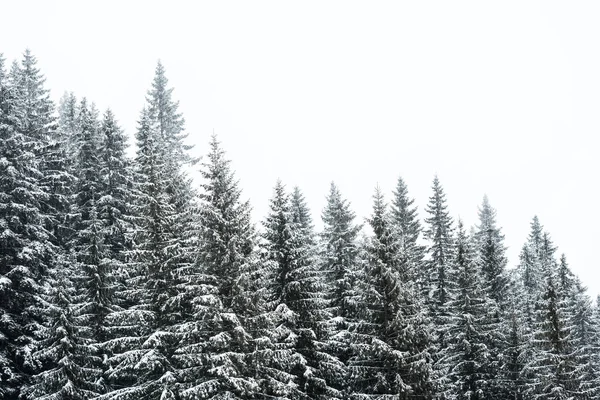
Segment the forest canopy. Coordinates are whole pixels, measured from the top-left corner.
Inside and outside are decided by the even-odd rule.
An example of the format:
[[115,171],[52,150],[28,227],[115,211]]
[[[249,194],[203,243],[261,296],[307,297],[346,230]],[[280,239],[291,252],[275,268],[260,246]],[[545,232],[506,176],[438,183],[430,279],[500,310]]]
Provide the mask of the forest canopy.
[[[92,101],[69,92],[55,106],[34,55],[28,50],[9,66],[0,53],[0,399],[176,400],[181,399],[593,399],[600,396],[599,326],[600,312],[538,218],[533,217],[516,266],[508,266],[503,233],[490,200],[483,196],[476,225],[468,228],[451,214],[442,182],[434,176],[427,206],[419,212],[401,176],[388,204],[379,186],[374,189],[372,213],[363,223],[335,183],[331,184],[321,216],[323,229],[317,232],[301,188],[275,182],[267,213],[256,227],[224,148],[214,134],[203,153],[187,145],[185,125],[164,67],[159,62],[149,87],[134,136],[134,157],[129,157],[128,138],[111,110],[99,111]],[[201,171],[199,183],[188,176],[189,167]]]

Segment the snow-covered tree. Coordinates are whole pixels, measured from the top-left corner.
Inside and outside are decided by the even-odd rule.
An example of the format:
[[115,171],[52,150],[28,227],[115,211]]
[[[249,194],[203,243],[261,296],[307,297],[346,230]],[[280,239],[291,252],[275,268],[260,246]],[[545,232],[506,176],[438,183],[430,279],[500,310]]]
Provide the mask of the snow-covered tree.
[[44,86],[44,79],[36,65],[37,61],[27,50],[20,65],[14,62],[8,76],[4,71],[4,66],[0,65],[0,145],[0,315],[0,395],[7,399],[16,399],[21,388],[27,384],[28,376],[36,370],[31,355],[36,348],[34,334],[42,329],[42,315],[36,307],[39,303],[38,297],[54,258],[56,249],[51,242],[51,236],[46,228],[48,222],[43,210],[48,196],[43,186],[44,180],[42,155],[53,121],[53,105]]
[[571,328],[567,312],[566,305],[557,289],[555,277],[547,271],[545,275],[541,296],[535,306],[536,318],[531,338],[534,348],[534,354],[525,367],[529,380],[526,394],[532,399],[569,399],[577,395],[579,388],[579,380],[577,374],[577,368],[573,345],[571,338]]
[[369,221],[374,234],[367,248],[368,260],[366,267],[366,280],[362,295],[364,307],[363,319],[355,328],[361,340],[352,344],[354,352],[348,364],[351,372],[349,383],[353,391],[352,397],[357,399],[374,397],[404,399],[417,398],[430,398],[434,395],[431,374],[431,357],[429,353],[432,338],[427,330],[430,323],[423,303],[421,302],[415,282],[407,278],[410,274],[409,261],[402,251],[401,244],[393,228],[381,191],[377,188],[374,197],[373,211]]
[[407,259],[412,270],[410,279],[417,279],[421,290],[426,279],[423,275],[425,271],[424,267],[425,247],[419,243],[420,237],[422,230],[414,200],[409,197],[407,186],[402,178],[399,178],[393,194],[393,199],[391,205],[391,221],[395,229],[397,230],[398,240],[400,240],[402,251]]
[[321,235],[321,266],[320,270],[327,284],[327,294],[329,319],[326,324],[328,337],[327,347],[329,352],[336,360],[322,365],[323,371],[333,386],[342,393],[346,390],[348,377],[347,364],[351,354],[350,344],[353,340],[353,329],[358,321],[358,305],[360,301],[360,293],[357,287],[360,277],[358,258],[358,235],[362,227],[354,222],[355,214],[351,209],[348,201],[343,199],[338,188],[332,182],[327,199],[327,204],[322,213],[324,229]]
[[267,380],[265,390],[267,395],[289,398],[302,398],[308,396],[315,398],[326,396],[329,388],[321,376],[317,366],[326,356],[317,347],[316,323],[321,320],[320,311],[324,306],[316,263],[311,219],[299,190],[295,190],[293,197],[288,195],[282,182],[278,180],[271,200],[269,213],[263,224],[263,250],[265,261],[270,271],[271,313],[271,319],[276,322],[272,340],[276,347],[285,348],[289,352],[281,354],[281,358],[275,361],[275,369],[294,377],[292,385],[282,386],[283,375],[279,378]]
[[486,289],[499,308],[503,308],[503,305],[506,300],[507,284],[506,268],[507,260],[505,255],[504,236],[501,231],[496,222],[496,210],[491,207],[487,196],[484,196],[483,202],[479,210],[479,223],[476,229],[476,236],[478,248],[477,250],[479,262],[485,279],[484,284]]
[[448,389],[450,398],[475,400],[491,398],[496,394],[494,386],[490,387],[490,382],[495,375],[490,369],[490,352],[489,343],[493,341],[491,321],[489,310],[490,301],[483,282],[481,269],[476,261],[476,249],[472,248],[461,221],[459,221],[456,242],[455,278],[456,292],[449,304],[451,312],[450,325],[448,330],[449,338],[449,345],[444,358],[441,362],[446,365],[449,383]]
[[428,252],[429,258],[427,265],[426,275],[430,281],[424,284],[427,289],[428,300],[433,310],[439,310],[450,300],[449,293],[451,289],[449,282],[450,280],[452,264],[454,259],[454,253],[453,222],[448,211],[446,196],[437,176],[434,179],[432,188],[433,194],[430,198],[426,210],[428,216],[425,220],[427,227],[423,234],[429,242]]
[[[246,323],[254,314],[249,313],[247,291],[239,279],[255,260],[256,233],[250,217],[250,204],[241,200],[241,191],[218,140],[214,135],[210,143],[210,150],[206,160],[202,165],[201,173],[204,178],[200,195],[200,236],[197,263],[190,272],[182,275],[188,278],[182,291],[189,291],[194,286],[192,319],[183,327],[187,329],[183,342],[174,356],[183,366],[180,376],[184,384],[182,394],[185,399],[214,398],[247,399],[254,398],[260,387],[254,376],[254,371],[249,362],[254,348],[254,336],[248,332]],[[194,279],[201,278],[202,285],[195,285]]]
[[164,149],[155,122],[145,109],[141,116],[136,137],[138,148],[136,159],[137,174],[135,203],[137,222],[135,237],[136,244],[133,253],[135,270],[131,271],[130,286],[122,295],[132,304],[126,309],[115,311],[107,316],[107,323],[118,336],[107,343],[105,347],[114,354],[109,361],[110,368],[106,374],[110,383],[116,389],[101,398],[106,399],[137,399],[174,398],[176,391],[175,369],[172,358],[178,337],[170,328],[180,320],[180,310],[177,306],[179,280],[175,273],[180,266],[177,255],[180,248],[172,231],[173,227],[174,211],[165,189],[170,178],[166,173]]
[[92,328],[86,319],[78,317],[82,312],[78,299],[77,290],[74,285],[73,278],[76,273],[77,264],[68,258],[61,258],[58,267],[53,270],[51,279],[52,287],[47,289],[48,294],[42,295],[46,300],[44,307],[45,312],[50,318],[51,322],[39,332],[41,338],[39,350],[33,353],[33,357],[44,366],[43,370],[32,377],[32,384],[24,389],[24,399],[55,399],[59,400],[82,399],[92,399],[104,390],[100,377],[102,370],[98,367],[102,361],[98,354],[98,350],[92,337]]

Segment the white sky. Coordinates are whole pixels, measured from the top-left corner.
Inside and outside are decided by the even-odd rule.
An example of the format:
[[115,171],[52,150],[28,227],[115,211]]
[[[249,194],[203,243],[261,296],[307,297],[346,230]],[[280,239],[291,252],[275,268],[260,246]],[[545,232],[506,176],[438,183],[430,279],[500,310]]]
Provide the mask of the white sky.
[[304,192],[318,226],[331,180],[335,181],[361,218],[370,215],[372,191],[377,183],[390,195],[400,174],[405,179],[422,215],[435,172],[445,188],[452,214],[473,225],[484,193],[488,194],[506,236],[510,266],[514,265],[535,213],[593,294],[600,293],[597,251],[600,216],[597,212],[598,134],[600,127],[600,1],[522,1],[492,2],[274,1],[153,2],[149,1],[5,1],[0,8],[3,16],[0,26],[0,49],[10,61],[19,57],[27,46],[34,52],[56,102],[66,90],[95,102],[101,110],[110,106],[127,132],[132,135],[158,60],[163,60],[197,155],[204,154],[213,128],[223,143],[258,220],[265,216],[274,183],[279,176],[288,186],[299,185]]

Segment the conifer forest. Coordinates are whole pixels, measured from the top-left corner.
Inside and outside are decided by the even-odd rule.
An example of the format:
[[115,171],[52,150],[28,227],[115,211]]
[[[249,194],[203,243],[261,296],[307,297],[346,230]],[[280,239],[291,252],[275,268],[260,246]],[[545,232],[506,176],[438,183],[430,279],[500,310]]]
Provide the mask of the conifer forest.
[[[476,226],[466,226],[449,210],[442,181],[432,176],[431,195],[425,209],[418,210],[404,180],[400,176],[393,194],[374,189],[370,216],[356,216],[350,200],[332,182],[321,214],[323,229],[317,232],[301,188],[275,181],[268,213],[256,224],[226,152],[214,134],[204,148],[187,146],[184,119],[162,63],[158,63],[147,91],[132,144],[111,111],[98,110],[93,101],[70,93],[54,104],[35,56],[29,50],[12,63],[0,56],[0,400],[178,400],[191,399],[388,400],[437,399],[560,400],[600,398],[600,310],[538,218],[532,215],[529,235],[513,265],[508,264],[504,236],[491,200],[482,195]],[[188,169],[200,171],[202,180],[192,180]]]

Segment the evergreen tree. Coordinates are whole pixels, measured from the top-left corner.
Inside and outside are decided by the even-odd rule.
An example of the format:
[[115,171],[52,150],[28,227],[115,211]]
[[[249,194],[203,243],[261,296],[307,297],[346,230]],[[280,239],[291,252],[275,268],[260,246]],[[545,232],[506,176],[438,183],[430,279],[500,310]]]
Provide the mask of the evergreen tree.
[[362,340],[353,344],[354,354],[349,363],[351,372],[350,382],[355,398],[365,398],[375,396],[400,399],[419,398],[433,398],[433,389],[431,379],[431,358],[429,351],[431,338],[427,330],[429,323],[424,307],[420,300],[415,282],[406,278],[410,276],[409,261],[403,253],[400,242],[395,234],[380,191],[378,187],[374,196],[373,214],[369,220],[374,235],[368,247],[368,259],[365,285],[362,302],[365,306],[363,320],[355,328]]
[[536,319],[532,336],[532,342],[536,348],[533,357],[525,367],[531,378],[526,392],[532,399],[568,399],[578,394],[579,384],[577,373],[576,362],[573,352],[569,322],[567,316],[567,311],[556,286],[555,277],[547,272],[543,287],[542,295],[536,304]]
[[400,241],[403,253],[407,259],[412,270],[410,275],[406,278],[418,280],[421,292],[427,279],[424,275],[425,271],[424,267],[425,247],[419,244],[419,240],[422,229],[418,218],[417,209],[414,205],[414,199],[409,198],[408,189],[402,178],[399,178],[393,196],[391,208],[392,223],[397,231],[398,238]]
[[424,236],[429,242],[428,252],[429,258],[426,264],[425,275],[427,279],[424,283],[425,293],[425,298],[434,327],[435,339],[435,347],[433,354],[435,365],[435,380],[443,387],[445,378],[447,373],[445,364],[439,362],[446,358],[446,353],[449,343],[448,331],[451,315],[448,303],[452,300],[452,294],[454,290],[453,275],[453,268],[455,257],[455,247],[453,233],[453,222],[447,209],[447,199],[437,176],[433,180],[433,193],[426,208],[428,216],[425,220],[427,228],[424,232]]
[[356,287],[359,282],[360,276],[358,254],[359,250],[357,241],[358,235],[362,227],[354,223],[355,215],[351,209],[348,201],[343,199],[338,188],[332,182],[327,199],[327,203],[322,215],[324,230],[321,235],[322,249],[320,256],[322,264],[321,271],[327,284],[327,295],[329,319],[327,323],[329,352],[337,361],[330,362],[323,365],[324,372],[332,386],[342,393],[346,392],[348,375],[347,366],[349,359],[352,355],[350,345],[354,340],[353,331],[359,317],[358,308],[360,292]]
[[[254,338],[246,329],[246,321],[253,315],[248,315],[246,293],[240,279],[243,272],[254,262],[256,237],[250,216],[250,206],[248,202],[240,202],[241,191],[217,138],[213,136],[210,143],[210,151],[201,171],[204,181],[200,195],[200,217],[201,225],[197,264],[194,269],[205,272],[204,287],[211,283],[211,301],[200,303],[192,320],[188,327],[192,327],[184,340],[185,345],[178,349],[175,356],[185,368],[181,375],[185,389],[182,393],[185,398],[230,398],[247,399],[255,397],[259,387],[254,378],[254,372],[249,364],[254,344]],[[194,294],[202,296],[201,290]],[[185,289],[190,290],[190,281]]]
[[80,106],[79,123],[79,131],[76,136],[77,156],[75,166],[78,173],[78,177],[73,205],[73,216],[76,235],[73,245],[81,270],[76,272],[81,276],[78,284],[83,305],[80,310],[83,314],[77,316],[86,319],[92,329],[94,339],[101,342],[107,339],[104,329],[106,316],[111,312],[113,302],[111,290],[113,274],[107,263],[103,236],[104,227],[99,215],[98,202],[104,190],[104,186],[101,174],[102,168],[102,161],[98,150],[101,146],[101,141],[98,122],[88,106],[87,101],[83,99]]
[[102,371],[96,367],[100,362],[94,341],[91,337],[90,326],[78,316],[81,312],[77,297],[77,291],[73,283],[74,268],[69,266],[72,260],[64,259],[60,261],[60,267],[55,269],[51,278],[52,284],[49,295],[43,296],[48,298],[44,306],[51,319],[51,323],[40,332],[42,337],[40,349],[33,354],[34,358],[44,365],[44,370],[33,377],[33,384],[23,390],[26,399],[55,399],[60,400],[83,399],[90,399],[96,397],[103,389],[99,377]]
[[475,250],[471,246],[465,232],[461,221],[459,221],[456,243],[456,267],[455,272],[456,294],[450,304],[450,308],[453,314],[449,330],[450,342],[446,357],[442,362],[448,365],[451,398],[475,400],[479,399],[490,398],[495,394],[495,387],[490,387],[490,382],[494,375],[489,366],[491,356],[488,344],[491,339],[490,321],[488,308],[490,303],[481,278],[482,273],[476,262]]
[[37,346],[33,335],[42,329],[43,318],[37,307],[39,303],[38,294],[44,284],[55,253],[50,234],[46,229],[47,219],[43,212],[44,204],[48,197],[43,185],[44,178],[41,157],[52,123],[52,104],[44,87],[44,79],[36,65],[37,61],[30,52],[26,51],[21,64],[14,63],[10,73],[6,75],[2,64],[0,78],[0,196],[0,249],[0,334],[0,394],[6,399],[16,399],[21,388],[26,385],[30,374],[37,368],[30,356]]
[[130,279],[130,287],[123,295],[132,303],[127,309],[115,311],[107,316],[107,322],[119,336],[105,344],[113,354],[109,362],[110,368],[106,375],[115,390],[100,398],[105,399],[171,399],[175,396],[177,379],[172,359],[178,337],[170,328],[181,320],[177,303],[180,298],[176,270],[182,266],[178,262],[177,253],[179,249],[176,236],[172,232],[173,227],[174,211],[165,192],[170,177],[166,174],[164,148],[154,121],[145,109],[142,113],[136,137],[138,148],[136,159],[137,174],[135,206],[138,223],[135,235],[136,244],[133,252],[136,268]]
[[449,293],[451,289],[449,282],[449,278],[451,271],[452,262],[454,258],[454,244],[452,220],[447,209],[446,198],[445,194],[437,176],[433,180],[433,194],[430,198],[426,210],[429,216],[426,219],[427,228],[424,233],[425,237],[430,243],[428,250],[430,257],[426,274],[429,278],[429,282],[425,284],[428,288],[428,296],[432,309],[437,310],[441,309],[450,300]]
[[598,394],[600,389],[598,355],[598,329],[596,325],[590,300],[585,288],[571,270],[567,262],[566,256],[562,253],[557,272],[557,290],[560,296],[569,329],[569,333],[574,352],[574,362],[576,370],[573,374],[577,377],[578,389],[578,395],[582,398],[595,398]]
[[[185,119],[178,111],[179,104],[172,99],[173,88],[169,88],[164,68],[161,62],[158,62],[152,84],[146,98],[148,114],[155,124],[157,139],[161,144],[161,149],[165,156],[163,166],[165,173],[169,178],[164,189],[168,197],[168,201],[174,209],[173,232],[181,236],[178,241],[187,247],[192,247],[195,238],[192,234],[196,225],[194,209],[196,208],[196,194],[191,185],[191,181],[183,167],[195,164],[197,160],[189,155],[188,151],[193,147],[184,143],[187,136],[184,130]],[[191,254],[180,249],[178,256],[181,263],[192,263]]]
[[516,400],[521,400],[526,389],[523,370],[531,352],[529,354],[530,347],[525,336],[523,327],[524,323],[522,312],[516,299],[519,296],[521,289],[516,287],[520,284],[513,278],[510,285],[509,293],[511,300],[508,304],[507,311],[504,318],[501,322],[502,326],[500,328],[502,332],[506,332],[506,344],[500,356],[501,365],[500,374],[500,378],[502,382],[502,389],[499,394],[503,394],[508,398]]
[[505,254],[504,236],[496,224],[496,210],[492,208],[487,197],[488,196],[484,196],[483,202],[479,210],[479,223],[476,234],[477,238],[479,262],[481,263],[481,268],[485,278],[485,286],[490,296],[500,308],[503,308],[503,304],[507,299],[506,295],[507,291],[507,279],[505,270],[507,262]]
[[[275,327],[272,340],[276,348],[286,350],[274,364],[272,368],[277,371],[277,377],[270,377],[266,382],[265,395],[295,399],[304,398],[317,398],[327,395],[327,386],[315,365],[316,353],[315,342],[317,338],[312,322],[319,320],[318,311],[323,305],[313,257],[314,251],[310,218],[299,191],[290,199],[282,182],[278,181],[274,190],[274,195],[270,202],[269,214],[264,222],[263,245],[264,257],[271,275],[270,284],[272,320]],[[280,385],[286,374],[294,377],[292,385]]]

